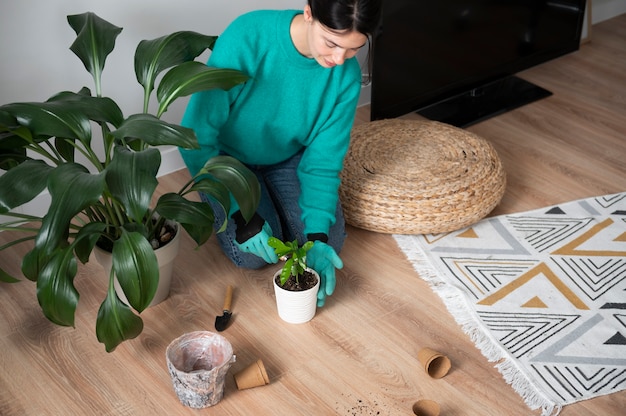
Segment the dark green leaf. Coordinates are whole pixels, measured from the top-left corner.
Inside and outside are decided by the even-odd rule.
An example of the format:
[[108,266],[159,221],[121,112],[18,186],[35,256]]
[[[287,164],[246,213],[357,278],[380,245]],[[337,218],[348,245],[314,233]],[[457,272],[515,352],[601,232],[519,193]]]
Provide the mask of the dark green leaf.
[[142,234],[135,232],[128,232],[124,230],[120,238],[114,242],[112,254],[112,266],[119,283],[127,299],[132,307],[139,312],[143,311],[151,302],[156,292],[159,280],[159,269],[156,256],[151,245]]
[[61,156],[62,159],[67,162],[75,162],[75,140],[70,138],[56,138],[54,141],[54,146],[57,151]]
[[37,280],[37,297],[45,316],[51,321],[59,325],[68,326],[74,326],[74,320],[76,307],[79,299],[79,294],[73,284],[74,278],[77,272],[77,263],[73,255],[71,247],[65,247],[64,249],[56,251],[41,271]]
[[99,222],[90,222],[82,227],[75,238],[73,244],[75,253],[78,258],[83,264],[89,262],[89,257],[98,240],[106,228],[106,224]]
[[51,256],[53,254],[42,255],[43,249],[39,249],[36,247],[24,255],[22,259],[21,270],[25,277],[32,281],[37,281],[41,270],[45,265]]
[[146,221],[141,223],[131,222],[126,222],[122,228],[127,231],[132,232],[136,232],[142,235],[148,240],[150,232],[150,227],[153,223],[150,221]]
[[86,168],[80,165],[71,163],[62,165],[52,170],[48,179],[48,188],[50,192],[51,202],[47,213],[44,217],[41,228],[35,241],[35,246],[41,249],[41,260],[50,255],[54,249],[58,247],[60,243],[66,239],[70,223],[74,216],[87,206],[96,203],[104,191],[104,174],[90,174]]
[[10,170],[0,177],[0,214],[5,213],[30,201],[40,194],[46,188],[48,176],[53,169],[44,162],[39,160],[28,160]]
[[162,114],[166,111],[170,104],[180,97],[186,96],[200,91],[219,88],[220,89],[227,90],[246,81],[249,77],[238,71],[230,69],[211,68],[202,63],[195,61],[190,61],[179,65],[171,69],[166,73],[161,81],[157,90],[157,97],[159,104],[158,115]]
[[138,152],[134,152],[117,145],[114,151],[115,155],[106,171],[106,182],[113,196],[121,202],[130,218],[139,223],[143,222],[149,209],[152,196],[158,184],[156,177],[161,161],[161,155],[158,149],[151,148]]
[[143,320],[138,316],[125,304],[118,298],[114,290],[110,290],[99,309],[96,324],[96,333],[98,341],[104,344],[107,352],[112,352],[121,342],[137,337],[143,330]]
[[208,36],[189,31],[181,31],[151,40],[144,40],[139,43],[135,53],[135,69],[137,80],[144,88],[148,93],[153,90],[155,81],[159,73],[166,69],[184,62],[193,60],[207,49],[213,46],[217,37],[215,36]]
[[15,151],[19,149],[19,154],[24,153],[21,151],[28,143],[32,142],[32,136],[27,128],[20,126],[16,118],[7,112],[3,110],[1,105],[0,108],[0,158],[3,154],[7,154],[11,151]]
[[25,127],[19,125],[14,117],[3,111],[0,111],[0,169],[5,170],[9,170],[17,166],[24,161],[30,159],[26,152],[27,146],[33,142],[33,137],[29,130]]
[[26,149],[22,148],[18,148],[7,151],[0,149],[0,170],[4,170],[7,171],[18,166],[23,162],[30,159],[26,153]]
[[197,175],[198,176],[209,174],[215,178],[225,186],[233,195],[238,204],[244,219],[249,220],[254,214],[259,204],[261,196],[261,189],[256,175],[240,162],[231,156],[221,155],[209,159]]
[[0,270],[0,281],[7,283],[13,283],[20,282],[20,280],[10,275],[5,271],[1,269]]
[[48,102],[53,102],[77,112],[81,112],[89,119],[101,123],[109,123],[115,127],[119,127],[124,119],[123,113],[117,104],[111,99],[107,97],[97,97],[91,96],[89,89],[84,88],[77,93],[66,91],[57,94],[49,99]]
[[122,123],[118,129],[112,132],[113,136],[120,140],[132,141],[134,139],[139,139],[152,146],[171,145],[190,149],[199,148],[195,132],[191,129],[163,121],[150,114],[136,114],[129,117]]
[[31,132],[32,136],[57,137],[77,139],[88,144],[91,139],[91,127],[88,116],[82,111],[76,111],[74,103],[69,103],[53,101],[40,103],[36,102],[15,103],[4,105],[0,109],[12,115],[18,120],[19,124],[28,128]]
[[2,106],[0,106],[0,132],[4,131],[8,131],[12,128],[16,128],[19,125],[17,121],[13,116],[6,112],[2,110]]
[[177,194],[173,193],[168,193],[161,196],[154,210],[165,218],[173,220],[181,224],[186,231],[199,246],[203,244],[209,239],[213,232],[214,214],[210,205],[202,202],[189,201]]
[[[227,188],[221,183],[213,178],[208,177],[204,177],[196,182],[194,184],[189,190],[191,192],[198,192],[203,193],[209,196],[217,203],[221,206],[224,213],[224,217],[227,218],[231,208],[231,203],[230,194]],[[225,230],[227,225],[227,221],[224,221],[218,232],[221,232]]]
[[71,15],[67,17],[68,23],[75,32],[77,36],[70,48],[79,58],[83,63],[85,67],[99,83],[107,56],[112,52],[115,46],[115,41],[122,29],[102,19],[90,11],[79,15]]

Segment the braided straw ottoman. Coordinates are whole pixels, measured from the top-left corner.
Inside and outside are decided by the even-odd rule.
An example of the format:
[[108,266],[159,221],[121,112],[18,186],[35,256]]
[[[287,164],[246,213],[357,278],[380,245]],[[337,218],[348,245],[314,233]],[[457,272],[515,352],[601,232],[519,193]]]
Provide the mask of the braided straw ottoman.
[[340,198],[347,224],[372,231],[399,234],[434,234],[452,231],[468,226],[483,218],[495,208],[504,194],[506,179],[503,167],[495,150],[489,142],[468,131],[435,121],[389,119],[367,123],[354,127],[349,148],[341,175]]

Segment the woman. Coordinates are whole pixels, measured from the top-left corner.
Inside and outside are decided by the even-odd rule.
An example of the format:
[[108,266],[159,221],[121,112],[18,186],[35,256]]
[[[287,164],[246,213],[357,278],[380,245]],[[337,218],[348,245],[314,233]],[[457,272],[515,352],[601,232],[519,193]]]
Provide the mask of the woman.
[[[221,248],[237,266],[257,268],[279,260],[266,242],[272,235],[284,240],[298,240],[302,245],[307,239],[315,242],[307,256],[307,264],[319,273],[322,280],[318,294],[318,306],[324,306],[326,296],[333,294],[335,286],[335,268],[343,268],[339,254],[345,239],[345,224],[338,196],[339,174],[348,145],[360,90],[361,70],[355,55],[364,46],[378,23],[381,0],[309,0],[303,10],[267,10],[250,12],[239,17],[219,36],[208,62],[208,66],[237,69],[251,77],[247,82],[227,91],[213,90],[192,95],[181,124],[195,130],[201,149],[180,151],[191,174],[197,173],[209,158],[221,153],[231,155],[246,164],[258,176],[262,189],[262,198],[256,215],[246,224],[236,207],[232,210],[226,231],[217,235]],[[207,196],[201,196],[205,202],[213,203]],[[215,207],[216,217],[222,211]],[[224,218],[216,218],[218,224]]]

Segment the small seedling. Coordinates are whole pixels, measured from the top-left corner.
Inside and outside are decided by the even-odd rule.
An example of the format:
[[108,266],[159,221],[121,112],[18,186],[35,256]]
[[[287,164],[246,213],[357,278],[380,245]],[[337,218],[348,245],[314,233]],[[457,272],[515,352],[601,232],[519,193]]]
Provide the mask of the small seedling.
[[282,287],[292,274],[299,285],[299,277],[303,275],[307,267],[306,264],[306,252],[313,246],[314,242],[308,241],[300,247],[297,240],[284,242],[275,237],[270,237],[268,240],[268,245],[273,248],[278,257],[285,262],[280,274],[280,284]]

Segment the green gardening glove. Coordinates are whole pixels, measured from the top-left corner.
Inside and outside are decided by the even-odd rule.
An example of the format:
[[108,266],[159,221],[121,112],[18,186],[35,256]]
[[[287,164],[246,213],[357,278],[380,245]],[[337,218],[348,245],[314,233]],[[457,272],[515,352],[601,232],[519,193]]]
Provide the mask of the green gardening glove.
[[307,252],[306,259],[307,266],[316,271],[320,276],[321,281],[317,297],[317,307],[324,306],[326,297],[333,294],[336,284],[335,269],[342,269],[343,263],[333,248],[327,244],[321,241],[315,241],[313,247]]
[[272,230],[270,226],[259,214],[255,213],[250,222],[246,222],[238,210],[232,217],[236,224],[236,234],[235,243],[241,251],[253,254],[261,258],[267,263],[277,263],[278,258],[273,249],[267,243],[268,239],[272,236]]

